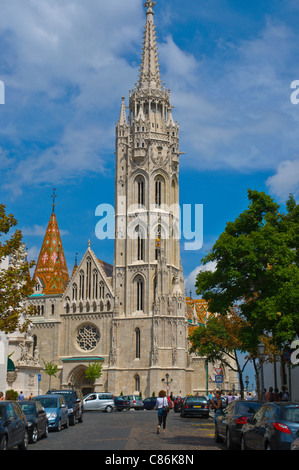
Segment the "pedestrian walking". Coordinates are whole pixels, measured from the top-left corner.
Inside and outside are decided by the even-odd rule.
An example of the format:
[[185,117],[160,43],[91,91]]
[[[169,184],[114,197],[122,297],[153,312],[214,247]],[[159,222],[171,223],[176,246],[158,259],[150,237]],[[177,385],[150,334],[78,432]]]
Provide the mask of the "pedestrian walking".
[[289,401],[289,395],[288,390],[286,386],[282,386],[282,390],[279,395],[280,395],[280,401]]
[[18,401],[22,401],[25,400],[25,396],[24,396],[22,391],[21,391],[18,397]]
[[274,400],[273,395],[273,389],[274,388],[270,387],[268,392],[265,393],[265,400],[271,402],[275,401]]
[[166,422],[169,410],[169,403],[164,390],[160,390],[159,394],[157,399],[156,406],[158,410],[158,419],[157,434],[159,434],[161,426],[163,425],[163,432],[167,431],[166,430]]
[[278,402],[276,401],[280,401],[279,393],[277,388],[275,388],[273,394],[273,401]]
[[217,390],[216,392],[215,399],[212,401],[211,406],[215,411],[214,422],[218,416],[223,414],[222,400],[221,397],[221,392]]

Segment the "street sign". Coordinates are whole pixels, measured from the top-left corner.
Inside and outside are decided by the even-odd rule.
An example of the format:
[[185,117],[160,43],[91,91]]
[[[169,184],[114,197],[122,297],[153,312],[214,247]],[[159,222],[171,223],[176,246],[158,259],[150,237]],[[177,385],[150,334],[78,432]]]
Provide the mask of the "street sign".
[[215,371],[217,375],[222,375],[222,368],[214,368]]
[[223,376],[221,375],[216,375],[215,378],[215,383],[223,383]]
[[41,380],[41,374],[38,374],[38,382],[42,381]]

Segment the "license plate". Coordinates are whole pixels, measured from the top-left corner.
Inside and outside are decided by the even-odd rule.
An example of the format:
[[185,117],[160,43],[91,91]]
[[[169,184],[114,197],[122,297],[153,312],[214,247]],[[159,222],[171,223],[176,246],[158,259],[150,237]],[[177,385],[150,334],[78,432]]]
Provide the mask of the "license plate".
[[202,406],[194,406],[194,408],[202,408]]

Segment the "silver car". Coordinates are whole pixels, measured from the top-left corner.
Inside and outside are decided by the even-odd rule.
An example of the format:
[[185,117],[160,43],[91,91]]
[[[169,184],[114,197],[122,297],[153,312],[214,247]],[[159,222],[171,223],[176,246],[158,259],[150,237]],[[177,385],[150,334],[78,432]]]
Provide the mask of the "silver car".
[[94,392],[84,397],[83,401],[84,411],[95,410],[109,412],[115,411],[117,409],[114,402],[113,394],[109,393],[98,393]]

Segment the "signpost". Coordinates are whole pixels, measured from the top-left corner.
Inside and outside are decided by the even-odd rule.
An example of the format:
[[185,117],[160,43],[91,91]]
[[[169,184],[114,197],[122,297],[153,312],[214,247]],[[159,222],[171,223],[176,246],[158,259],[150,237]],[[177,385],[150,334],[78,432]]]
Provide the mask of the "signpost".
[[223,382],[223,375],[216,375],[215,378],[215,383],[218,384],[222,384]]

